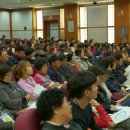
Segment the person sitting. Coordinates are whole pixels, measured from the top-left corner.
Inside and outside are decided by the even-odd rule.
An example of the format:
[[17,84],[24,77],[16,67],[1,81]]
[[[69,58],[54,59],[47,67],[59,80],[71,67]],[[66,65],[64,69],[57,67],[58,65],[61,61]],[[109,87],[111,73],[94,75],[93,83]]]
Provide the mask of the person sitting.
[[113,70],[112,71],[112,72],[116,79],[120,84],[123,84],[126,80],[127,82],[128,72],[125,72],[125,68],[123,68],[123,63],[124,55],[123,57],[122,52],[116,52],[114,55],[116,66],[117,67]]
[[39,115],[44,122],[42,130],[82,130],[80,126],[73,121],[72,120],[72,112],[70,104],[66,99],[63,91],[57,88],[55,88],[42,92],[38,99],[36,105],[37,103],[37,111]]
[[30,64],[34,64],[35,58],[34,49],[30,47],[29,47],[25,49],[25,53],[26,57],[24,60],[30,62]]
[[36,75],[35,73],[34,78],[37,84],[39,84],[46,88],[53,87],[57,87],[61,84],[58,82],[53,82],[47,74],[47,69],[48,71],[49,64],[46,59],[40,58],[41,57],[37,58],[36,59],[34,63],[35,67],[37,70]]
[[130,94],[125,95],[124,97],[119,100],[115,102],[111,99],[111,96],[109,99],[106,92],[102,85],[102,83],[105,83],[107,78],[106,73],[103,69],[98,66],[93,66],[89,68],[89,72],[90,71],[97,77],[98,91],[97,97],[96,100],[103,106],[106,111],[110,113],[111,111],[112,113],[111,109],[113,106],[114,105],[130,106]]
[[118,100],[122,98],[126,93],[126,91],[124,87],[119,84],[114,75],[112,72],[112,71],[116,69],[116,65],[114,57],[113,57],[109,56],[111,57],[106,57],[101,63],[101,67],[104,68],[104,69],[107,73],[108,77],[106,81],[106,84],[108,88],[111,92],[112,93],[112,97],[114,100]]
[[80,66],[79,68],[76,64],[76,55],[75,57],[72,52],[68,53],[67,58],[67,63],[68,61],[67,66],[75,73],[79,71],[80,71]]
[[87,64],[85,61],[84,59],[83,61],[84,55],[84,50],[80,48],[77,48],[75,52],[76,58],[76,64],[79,68],[80,66],[80,70],[87,70],[89,66]]
[[8,53],[7,55],[7,51],[3,50],[0,50],[0,64],[8,64],[9,58]]
[[65,80],[67,80],[74,74],[72,70],[67,66],[67,56],[65,54],[61,53],[59,56],[60,66],[58,70],[60,74],[64,76]]
[[95,75],[91,72],[82,71],[80,72],[79,72],[68,81],[68,85],[67,90],[68,96],[72,98],[73,100],[71,101],[72,109],[73,121],[74,121],[79,124],[82,128],[82,130],[87,130],[89,127],[92,130],[102,130],[96,123],[94,119],[90,102],[91,100],[96,98],[97,96],[97,90],[98,88],[96,84],[96,79]]
[[15,52],[14,56],[10,57],[9,60],[9,65],[12,66],[13,66],[23,59],[25,50],[23,46],[21,45],[17,45],[15,48]]
[[17,82],[21,89],[26,93],[34,93],[34,90],[37,84],[34,79],[35,78],[31,77],[33,73],[33,70],[31,64],[27,61],[21,61],[15,66],[14,71],[15,69],[15,74],[18,80],[18,82]]
[[59,57],[55,54],[50,56],[49,55],[48,60],[50,65],[48,69],[47,73],[50,77],[51,80],[55,82],[64,83],[65,79],[63,75],[59,73],[58,69],[59,69],[60,66]]
[[128,119],[120,123],[116,124],[112,121],[112,119],[106,112],[102,106],[103,105],[100,105],[97,101],[93,99],[92,101],[91,99],[91,104],[93,109],[94,119],[98,125],[102,128],[108,128],[114,130],[129,130],[130,128],[130,124],[129,126],[130,122],[130,119]]
[[3,105],[9,110],[16,112],[27,107],[28,107],[27,104],[28,101],[31,101],[35,99],[35,96],[32,94],[27,94],[27,96],[21,88],[20,90],[20,88],[16,82],[13,82],[11,81],[12,77],[11,67],[5,64],[0,64],[0,100]]

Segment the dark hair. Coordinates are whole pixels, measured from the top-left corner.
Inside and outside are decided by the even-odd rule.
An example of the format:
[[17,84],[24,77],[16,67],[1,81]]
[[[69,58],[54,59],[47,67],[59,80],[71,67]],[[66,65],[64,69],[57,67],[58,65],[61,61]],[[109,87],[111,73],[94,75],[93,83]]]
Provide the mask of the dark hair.
[[55,54],[52,55],[48,57],[48,61],[50,64],[51,66],[52,62],[54,62],[59,60],[59,57]]
[[73,56],[73,52],[69,52],[71,53],[68,53],[67,57],[67,61],[70,62],[71,61]]
[[79,72],[71,78],[68,82],[67,91],[69,96],[73,98],[75,97],[76,98],[80,98],[82,97],[84,92],[86,89],[91,90],[91,85],[95,83],[96,81],[96,77],[92,72],[86,71],[81,71]]
[[41,120],[47,121],[45,120],[50,120],[53,116],[54,115],[53,110],[55,108],[60,108],[62,106],[64,97],[64,92],[61,90],[57,88],[55,88],[45,91],[42,92],[39,97],[36,104],[37,105],[37,109],[39,116],[43,119]]
[[116,59],[112,56],[109,56],[107,57],[103,60],[101,62],[101,66],[106,70],[109,66],[110,64],[110,67],[113,67],[115,60]]
[[84,48],[85,46],[85,44],[83,43],[79,43],[77,48]]
[[27,56],[32,54],[34,51],[34,49],[30,47],[27,47],[25,50],[25,55],[27,55]]
[[59,61],[64,61],[62,60],[67,59],[67,56],[65,54],[61,53],[59,55]]
[[11,71],[11,67],[9,65],[5,64],[0,64],[0,79],[3,79],[8,72]]
[[106,75],[106,72],[100,67],[96,65],[91,67],[88,69],[88,70],[92,72],[96,77],[100,75]]
[[114,57],[116,60],[120,60],[122,57],[122,52],[115,52]]
[[34,65],[37,70],[42,70],[40,69],[44,66],[43,65],[47,64],[48,65],[49,64],[47,60],[43,58],[39,57],[37,57],[34,62]]
[[15,52],[25,51],[25,48],[21,45],[17,45],[15,48]]
[[83,49],[84,48],[80,49],[82,48],[77,48],[75,51],[76,56],[80,56]]
[[110,49],[111,45],[110,44],[106,44],[105,49],[106,47],[106,50]]

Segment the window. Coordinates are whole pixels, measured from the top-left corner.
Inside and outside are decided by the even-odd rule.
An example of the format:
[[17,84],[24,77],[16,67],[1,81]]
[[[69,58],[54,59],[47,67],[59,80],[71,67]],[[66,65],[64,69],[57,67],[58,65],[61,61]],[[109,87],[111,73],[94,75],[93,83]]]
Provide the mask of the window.
[[114,26],[114,5],[108,5],[108,26]]
[[42,11],[37,11],[37,29],[43,29],[43,20]]
[[37,31],[37,38],[41,37],[42,39],[43,37],[43,31]]
[[108,27],[108,43],[114,43],[115,39],[114,38],[114,27]]
[[81,7],[80,10],[80,27],[87,27],[87,7]]
[[60,28],[64,28],[64,9],[60,9]]
[[87,7],[80,7],[80,41],[83,42],[85,41],[83,40],[87,40]]
[[[115,28],[114,17],[114,4],[109,4],[111,5],[92,6],[84,7],[80,7],[80,25],[79,29],[80,35],[80,41],[83,42],[85,41],[83,40],[88,40],[92,38],[96,41],[99,42],[104,42],[108,41],[110,43],[114,43],[115,39],[114,33]],[[101,34],[102,33],[100,38],[98,35],[95,34],[99,34],[98,31],[100,30]],[[96,30],[94,31],[92,33],[92,30]],[[99,11],[100,11],[100,15],[99,16]],[[102,30],[104,31],[101,32],[101,30]],[[96,12],[97,10],[98,12]]]
[[110,43],[114,43],[115,40],[114,35],[115,37],[114,32],[114,5],[108,5],[108,42]]
[[65,19],[64,14],[64,9],[60,9],[60,38],[63,39],[64,39],[64,34],[65,36],[64,31],[65,26],[64,19]]
[[43,15],[42,10],[38,11],[37,12],[37,38],[41,37],[42,39],[43,37]]

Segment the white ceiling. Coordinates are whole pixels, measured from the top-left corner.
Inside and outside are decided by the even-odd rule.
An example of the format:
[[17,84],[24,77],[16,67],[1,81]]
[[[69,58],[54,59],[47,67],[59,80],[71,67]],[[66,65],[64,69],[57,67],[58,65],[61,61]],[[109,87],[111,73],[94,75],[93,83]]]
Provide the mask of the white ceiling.
[[[65,4],[73,3],[86,4],[88,2],[94,2],[92,1],[97,2],[104,2],[102,1],[108,2],[115,1],[113,0],[0,0],[0,8],[4,8],[8,9],[10,8],[14,9],[15,8],[24,8],[31,7],[38,8],[42,7],[41,8],[49,6],[63,6]],[[53,5],[54,4],[56,5]]]

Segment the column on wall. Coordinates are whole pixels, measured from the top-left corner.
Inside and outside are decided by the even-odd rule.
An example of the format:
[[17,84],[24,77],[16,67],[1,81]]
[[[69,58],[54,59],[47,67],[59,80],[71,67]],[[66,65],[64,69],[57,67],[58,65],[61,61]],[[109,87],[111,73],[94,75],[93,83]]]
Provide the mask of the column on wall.
[[130,35],[129,37],[130,31],[130,0],[125,0],[127,1],[121,0],[116,0],[114,1],[115,7],[115,39],[116,43],[130,42]]
[[79,40],[79,6],[76,4],[68,4],[64,6],[65,12],[65,39],[68,40],[72,39]]
[[37,32],[36,28],[37,30],[36,21],[36,11],[33,7],[32,12],[32,37],[33,35],[36,40],[37,37]]

